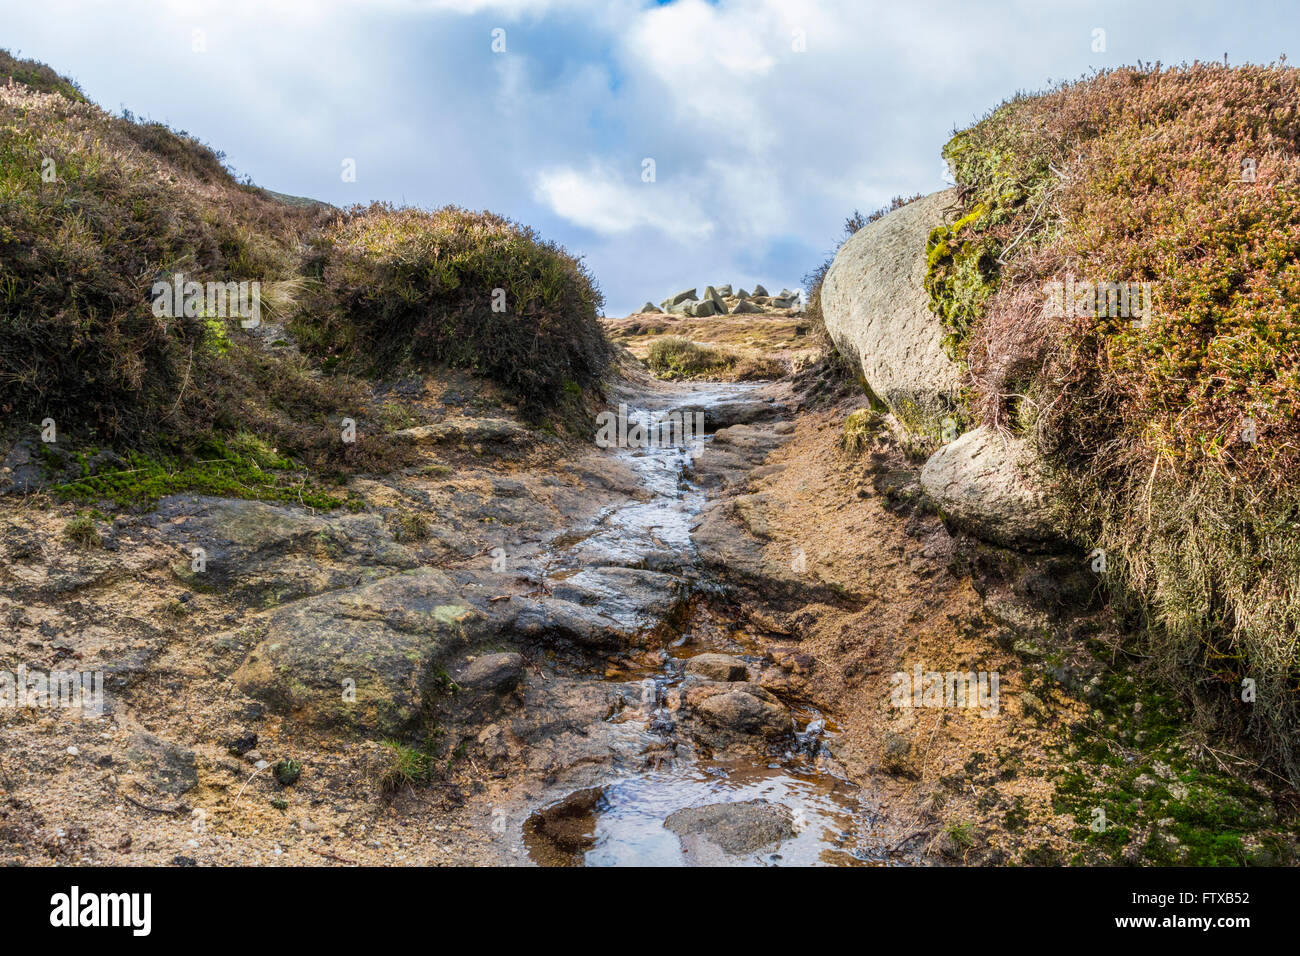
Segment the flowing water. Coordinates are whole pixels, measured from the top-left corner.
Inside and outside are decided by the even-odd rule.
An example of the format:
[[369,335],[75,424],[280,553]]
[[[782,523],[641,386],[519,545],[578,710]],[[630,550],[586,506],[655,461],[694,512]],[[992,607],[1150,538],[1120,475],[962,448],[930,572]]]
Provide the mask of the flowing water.
[[[581,838],[576,845],[559,848],[534,825],[537,814],[525,825],[524,840],[533,861],[545,865],[632,865],[677,866],[699,864],[756,865],[809,864],[838,865],[887,864],[891,860],[876,826],[877,816],[856,786],[832,771],[823,744],[836,733],[812,707],[792,707],[798,732],[792,746],[770,754],[715,759],[699,755],[689,743],[675,741],[670,696],[682,681],[684,660],[703,650],[721,650],[737,655],[737,647],[701,646],[691,638],[689,620],[681,634],[652,658],[629,662],[619,678],[641,679],[640,705],[623,709],[610,720],[643,724],[647,732],[672,742],[650,769],[614,776],[601,786],[569,795],[582,798],[570,821]],[[704,493],[684,477],[684,467],[710,438],[702,435],[678,444],[616,450],[637,470],[650,499],[630,502],[601,514],[589,528],[556,538],[544,563],[549,580],[565,580],[596,571],[585,571],[592,555],[620,557],[628,566],[668,565],[692,580],[697,578],[691,528],[706,500]],[[665,820],[676,811],[708,805],[759,800],[787,808],[794,835],[754,852],[724,856],[708,841],[682,839],[665,827]],[[673,409],[685,405],[708,408],[723,402],[752,398],[753,384],[708,384],[675,394],[673,403],[629,409],[628,417],[653,431]],[[613,608],[612,615],[629,614],[628,608]]]

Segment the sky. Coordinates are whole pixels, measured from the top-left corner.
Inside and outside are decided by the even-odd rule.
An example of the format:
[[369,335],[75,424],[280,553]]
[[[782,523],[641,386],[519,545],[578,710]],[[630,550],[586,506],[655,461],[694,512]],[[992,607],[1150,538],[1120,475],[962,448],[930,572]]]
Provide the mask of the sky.
[[345,206],[375,200],[432,208],[452,204],[504,214],[581,255],[606,295],[608,315],[622,315],[690,286],[793,288],[832,251],[851,212],[876,210],[894,197],[944,188],[943,143],[1017,91],[1035,91],[1100,68],[1155,61],[1223,60],[1266,63],[1299,49],[1300,1],[1037,0],[983,3],[972,0],[671,0],[50,0],[0,0],[0,46],[69,74],[103,108],[169,123],[225,152],[228,165],[263,187]]

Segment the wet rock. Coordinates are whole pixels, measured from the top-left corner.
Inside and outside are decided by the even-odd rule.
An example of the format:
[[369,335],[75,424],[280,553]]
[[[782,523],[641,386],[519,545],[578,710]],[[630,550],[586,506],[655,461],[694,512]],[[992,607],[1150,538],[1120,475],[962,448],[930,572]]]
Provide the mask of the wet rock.
[[[572,743],[579,747],[573,759],[587,759],[605,747],[604,756],[608,758],[609,752],[598,730],[615,727],[607,721],[616,711],[621,685],[607,682],[553,675],[550,680],[525,682],[522,686],[524,704],[511,718],[509,724],[510,733],[533,750],[543,747],[564,748]],[[558,764],[565,759],[552,752],[553,762]],[[565,740],[566,735],[571,735],[574,740]]]
[[572,602],[544,597],[534,599],[520,609],[514,619],[512,628],[516,636],[552,647],[570,645],[583,650],[613,650],[623,646],[628,636],[628,629],[613,619],[595,610]]
[[825,730],[825,720],[819,718],[809,722],[804,731],[796,733],[796,744],[800,751],[814,757],[818,754],[821,748],[821,738]]
[[677,811],[667,817],[663,826],[679,837],[688,853],[702,849],[692,844],[705,841],[727,854],[735,856],[756,853],[792,838],[795,834],[791,812],[785,807],[762,799],[707,805]]
[[474,638],[485,639],[489,632],[483,615],[466,604],[451,580],[442,573],[424,567],[359,587],[311,598],[277,610],[267,620],[264,637],[233,677],[239,687],[275,710],[314,724],[346,726],[360,730],[397,734],[413,725],[431,701],[449,690],[444,667],[450,656]]
[[[350,515],[329,520],[295,508],[255,501],[172,495],[160,502],[156,516],[150,519],[158,525],[162,540],[183,554],[172,566],[176,576],[197,591],[227,592],[262,605],[283,603],[419,565],[414,553],[394,540],[391,533],[376,515]],[[201,560],[193,552],[202,549]]]
[[794,725],[790,713],[771,692],[754,683],[697,683],[683,690],[683,712],[696,720],[692,731],[711,747],[751,746],[757,743],[771,743],[788,738],[793,733]]
[[677,576],[640,568],[615,566],[584,569],[553,584],[551,592],[555,599],[577,603],[613,620],[624,629],[629,640],[645,629],[672,615],[685,598],[687,589],[683,580]]
[[725,682],[748,681],[748,667],[739,659],[728,655],[716,653],[705,653],[689,658],[685,665],[685,672],[711,681]]
[[513,691],[519,684],[523,676],[524,659],[519,653],[504,652],[479,656],[456,675],[454,679],[463,692],[473,694],[480,693],[500,695]]
[[[703,408],[706,433],[736,425],[748,425],[776,420],[788,417],[791,412],[786,406],[773,402],[750,400],[738,400],[721,402]],[[682,410],[693,412],[700,409],[693,407]]]

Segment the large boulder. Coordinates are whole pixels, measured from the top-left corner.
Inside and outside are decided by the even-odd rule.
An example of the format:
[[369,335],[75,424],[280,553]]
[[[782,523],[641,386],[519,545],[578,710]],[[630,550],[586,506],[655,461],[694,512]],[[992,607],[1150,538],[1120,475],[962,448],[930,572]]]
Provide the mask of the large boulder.
[[1025,442],[981,426],[942,446],[926,463],[920,477],[922,487],[944,514],[956,525],[980,538],[1008,547],[1027,549],[1039,549],[1058,540],[1059,532],[1053,519],[1034,455]]
[[843,244],[827,273],[820,292],[821,307],[827,329],[837,348],[859,366],[867,383],[911,433],[938,437],[942,421],[960,388],[959,370],[943,350],[941,321],[929,310],[929,297],[923,285],[926,272],[926,244],[930,231],[943,223],[946,210],[956,204],[955,190],[950,189],[916,200],[863,227]]

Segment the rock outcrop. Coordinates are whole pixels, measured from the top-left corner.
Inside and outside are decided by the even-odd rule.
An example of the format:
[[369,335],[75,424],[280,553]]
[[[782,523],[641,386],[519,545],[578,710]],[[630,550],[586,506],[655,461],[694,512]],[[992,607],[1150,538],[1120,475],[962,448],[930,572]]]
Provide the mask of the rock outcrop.
[[[840,249],[826,275],[819,296],[827,330],[838,349],[854,361],[870,389],[884,401],[904,430],[932,446],[954,425],[962,372],[944,351],[942,322],[930,309],[925,287],[927,238],[956,202],[955,190],[944,190],[907,204],[858,230]],[[1036,550],[1059,540],[1033,452],[1021,441],[980,427],[938,447],[921,472],[920,487],[954,525],[985,540],[1008,547]]]
[[960,388],[960,371],[943,350],[941,324],[928,307],[929,297],[923,285],[926,269],[925,245],[930,231],[943,222],[945,210],[955,203],[955,190],[945,190],[908,204],[863,227],[844,243],[827,273],[819,294],[826,327],[837,348],[859,365],[866,382],[911,433],[936,436]]
[[758,314],[802,311],[799,292],[785,289],[778,295],[772,296],[759,284],[752,295],[742,288],[734,291],[729,283],[717,287],[706,286],[702,295],[694,288],[679,292],[662,301],[658,309],[649,301],[639,309],[639,314],[654,314],[663,312],[694,317],[705,317],[738,313],[747,314]]

